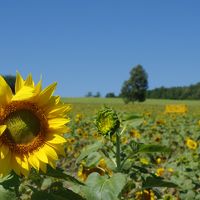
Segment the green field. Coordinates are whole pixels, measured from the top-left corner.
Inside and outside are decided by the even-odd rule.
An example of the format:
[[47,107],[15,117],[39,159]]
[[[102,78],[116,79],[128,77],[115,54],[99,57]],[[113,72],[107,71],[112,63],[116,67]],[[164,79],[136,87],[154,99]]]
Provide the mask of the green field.
[[[85,181],[88,177],[89,173],[96,169],[91,163],[98,167],[100,165],[96,161],[96,156],[103,156],[107,162],[107,166],[115,173],[115,169],[110,164],[110,160],[115,159],[112,155],[113,150],[107,150],[109,154],[101,154],[101,150],[93,151],[89,152],[83,161],[81,170],[71,161],[77,159],[76,152],[82,157],[82,146],[89,144],[94,144],[103,137],[97,135],[97,131],[94,126],[94,115],[105,105],[114,108],[122,116],[127,116],[123,114],[139,114],[142,118],[139,124],[136,118],[121,124],[126,128],[121,137],[121,148],[125,157],[128,156],[131,145],[150,144],[160,145],[170,148],[170,154],[162,152],[162,148],[158,149],[154,152],[151,150],[145,154],[140,153],[135,155],[133,159],[129,159],[125,162],[124,167],[121,171],[125,174],[129,174],[129,182],[135,184],[133,188],[126,187],[128,191],[123,193],[123,198],[118,198],[125,200],[141,200],[145,199],[150,200],[155,200],[159,199],[166,200],[200,200],[199,192],[200,188],[199,180],[200,180],[199,172],[200,146],[199,148],[200,140],[199,134],[200,128],[200,101],[192,100],[161,100],[149,99],[142,103],[135,102],[135,103],[124,104],[123,100],[119,98],[63,98],[63,101],[72,105],[71,116],[71,126],[73,134],[67,136],[75,138],[75,143],[68,146],[71,157],[67,158],[64,163],[70,163],[68,170],[69,173],[74,173],[81,172],[80,178]],[[170,104],[187,105],[189,111],[185,113],[165,113],[165,106]],[[159,177],[162,177],[164,181],[170,181],[178,185],[172,189],[168,188],[169,184],[165,182],[161,183]],[[149,185],[148,190],[145,191],[147,195],[138,191],[144,191],[145,187],[142,186],[146,184]],[[110,147],[110,141],[103,144],[105,149]],[[92,178],[96,175],[91,175],[88,180],[96,182]],[[96,189],[92,188],[89,193],[95,193]],[[154,196],[151,198],[149,197],[152,190]],[[145,181],[147,177],[152,181]],[[82,114],[81,119],[76,117]],[[113,145],[115,151],[115,141]],[[132,173],[135,176],[132,178]],[[134,151],[130,153],[135,154]]]
[[153,99],[149,99],[144,102],[140,103],[136,102],[134,103],[124,104],[123,100],[120,98],[97,98],[89,97],[91,98],[86,98],[82,97],[84,98],[64,98],[62,99],[63,101],[72,105],[72,112],[73,114],[82,113],[86,115],[87,116],[95,114],[103,105],[109,106],[119,111],[131,113],[132,112],[136,113],[151,112],[155,112],[159,113],[164,111],[165,107],[165,105],[172,104],[185,104],[189,107],[189,112],[191,112],[195,111],[195,113],[200,113],[200,104],[200,100],[167,100]]

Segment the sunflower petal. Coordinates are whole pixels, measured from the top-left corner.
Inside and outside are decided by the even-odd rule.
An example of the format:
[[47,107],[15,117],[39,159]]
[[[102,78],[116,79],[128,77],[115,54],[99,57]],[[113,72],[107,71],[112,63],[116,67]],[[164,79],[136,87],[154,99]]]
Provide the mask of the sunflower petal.
[[35,89],[27,86],[24,86],[13,96],[12,101],[16,101],[27,100],[33,98],[35,95],[34,90]]
[[24,83],[25,86],[34,87],[34,83],[32,79],[32,75],[30,74],[29,74],[26,79]]
[[69,133],[69,127],[68,127],[64,125],[64,126],[59,127],[55,128],[56,127],[52,128],[49,128],[49,134],[52,134],[57,133],[62,134]]
[[66,116],[66,113],[70,111],[71,109],[71,107],[72,106],[68,105],[63,104],[65,105],[60,105],[52,107],[46,111],[47,113],[47,117],[50,118],[61,116]]
[[10,87],[1,75],[0,78],[0,104],[3,106],[7,104],[11,101],[12,97],[13,96],[12,91]]
[[48,164],[54,169],[56,169],[56,165],[55,160],[54,160],[50,158],[49,157],[49,161]]
[[53,160],[57,160],[58,158],[58,156],[56,152],[53,148],[46,144],[43,146],[43,149],[46,153],[48,155],[48,159],[49,157],[52,158]]
[[0,136],[3,134],[7,127],[6,125],[0,125]]
[[42,80],[40,80],[35,87],[35,91],[36,95],[40,95],[38,94],[41,92],[42,88]]
[[48,104],[48,102],[50,99],[56,87],[57,83],[54,83],[50,85],[43,90],[40,94],[37,101],[39,102],[37,103],[41,106],[45,106],[44,105]]
[[16,75],[15,89],[15,93],[17,93],[24,85],[24,81],[22,77],[18,71]]
[[40,148],[40,150],[36,152],[35,153],[38,159],[43,162],[46,163],[48,163],[48,159],[46,154],[44,150],[42,149],[44,148]]
[[26,176],[29,174],[29,164],[27,158],[24,156],[15,155],[14,157],[16,162],[15,164],[14,162],[15,168],[15,170],[13,165],[13,167],[12,167],[14,170],[21,175],[22,173],[25,177]]
[[52,144],[57,144],[66,143],[66,139],[63,137],[57,134],[48,134],[47,139],[48,142]]
[[44,109],[46,113],[48,113],[50,109],[51,110],[54,106],[56,106],[60,104],[60,96],[51,96],[51,97],[48,102],[49,103],[45,105]]
[[40,162],[37,157],[33,154],[29,154],[28,161],[32,167],[33,166],[38,172],[40,167]]
[[64,149],[63,145],[61,144],[54,144],[47,142],[45,143],[47,144],[55,149],[55,151],[59,153],[61,155],[65,156],[66,155]]
[[47,164],[42,162],[40,162],[40,168],[42,171],[42,172],[46,173],[47,169],[47,165],[46,167]]
[[70,120],[69,118],[52,118],[54,119],[50,119],[48,120],[49,126],[49,128],[57,128],[62,126],[68,123]]
[[5,145],[3,144],[0,148],[0,155],[1,159],[5,159],[5,158],[7,155],[9,151],[9,148]]
[[0,160],[0,172],[2,176],[5,176],[9,174],[11,170],[11,152],[9,151],[6,157],[4,157],[6,158],[2,160],[1,158]]
[[20,155],[15,155],[15,159],[19,166],[21,166],[22,161],[20,157],[18,156]]
[[29,171],[29,164],[27,158],[24,156],[22,160],[22,165],[21,163],[22,168],[23,168],[28,171]]
[[21,168],[20,172],[21,170],[21,174],[25,175],[23,176],[28,176],[30,170],[29,169],[29,163],[26,157],[24,157],[22,161]]
[[20,176],[20,167],[16,161],[17,160],[13,158],[15,158],[14,154],[11,160],[12,168],[16,174]]
[[21,168],[21,174],[22,174],[27,177],[29,174],[30,170],[24,169],[26,168]]

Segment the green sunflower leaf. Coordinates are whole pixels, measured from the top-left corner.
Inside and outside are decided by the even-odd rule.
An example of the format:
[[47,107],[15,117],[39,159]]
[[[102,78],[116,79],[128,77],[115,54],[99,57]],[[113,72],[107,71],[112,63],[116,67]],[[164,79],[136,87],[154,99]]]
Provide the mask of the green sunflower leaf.
[[138,152],[148,153],[161,152],[166,152],[166,153],[171,151],[168,147],[160,145],[150,144],[146,145],[144,144],[140,146],[138,150]]
[[83,187],[83,191],[87,200],[118,200],[118,197],[120,193],[126,184],[127,176],[123,174],[119,173],[115,174],[110,178],[109,178],[106,176],[101,176],[97,173],[93,173],[89,175],[86,182],[86,186]]
[[139,119],[143,117],[142,115],[137,114],[133,113],[135,114],[132,113],[131,114],[127,114],[123,117],[123,121],[127,121],[132,120]]
[[16,188],[18,188],[20,184],[20,181],[19,176],[14,173],[12,173],[7,176],[1,179],[0,180],[0,185],[2,185],[5,189],[9,189],[13,187]]
[[71,190],[68,189],[63,187],[62,183],[58,182],[54,182],[48,189],[44,190],[39,190],[30,186],[28,186],[32,189],[33,193],[31,197],[31,200],[42,200],[40,199],[47,200],[81,200],[86,200],[83,197],[76,193]]
[[145,188],[143,189],[148,188],[157,187],[161,187],[174,188],[179,186],[177,185],[176,184],[171,182],[165,181],[161,178],[159,177],[147,177],[145,181],[143,183],[142,188]]
[[94,152],[101,148],[103,145],[102,143],[98,141],[98,142],[95,143],[87,146],[84,148],[83,149],[81,152],[80,156],[77,158],[76,163],[76,164],[78,163],[83,159],[89,155],[89,154]]
[[17,200],[17,198],[15,194],[15,192],[12,192],[14,191],[4,189],[1,185],[0,187],[0,200]]
[[76,184],[83,185],[85,184],[81,182],[74,177],[65,173],[64,172],[63,170],[57,167],[58,168],[54,169],[48,165],[47,168],[47,172],[45,174],[43,173],[45,175],[56,178],[60,179],[64,179],[64,180],[72,182]]

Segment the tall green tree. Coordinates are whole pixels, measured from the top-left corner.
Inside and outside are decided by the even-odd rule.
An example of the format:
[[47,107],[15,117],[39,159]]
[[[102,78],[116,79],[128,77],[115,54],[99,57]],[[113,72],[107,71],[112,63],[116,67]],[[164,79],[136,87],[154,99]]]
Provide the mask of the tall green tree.
[[123,98],[125,103],[127,103],[137,101],[141,102],[145,101],[146,97],[146,93],[148,88],[148,76],[146,72],[141,65],[136,65],[130,72],[130,78],[124,82],[122,87],[120,96]]

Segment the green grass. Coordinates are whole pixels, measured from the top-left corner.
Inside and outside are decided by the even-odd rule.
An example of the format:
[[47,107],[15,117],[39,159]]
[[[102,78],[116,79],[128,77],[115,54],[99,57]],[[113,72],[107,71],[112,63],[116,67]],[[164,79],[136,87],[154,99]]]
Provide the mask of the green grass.
[[103,98],[87,97],[82,97],[78,98],[63,98],[61,99],[65,102],[74,103],[84,103],[99,104],[123,104],[123,100],[120,98]]
[[70,113],[74,114],[81,113],[87,116],[89,116],[93,115],[104,105],[110,106],[118,111],[122,112],[135,113],[139,113],[141,114],[145,112],[151,112],[156,110],[156,114],[161,113],[164,111],[166,103],[167,104],[184,104],[188,105],[189,109],[189,112],[193,113],[193,111],[197,112],[198,109],[200,114],[200,101],[196,100],[167,100],[149,99],[144,102],[141,103],[137,102],[133,103],[125,104],[121,98],[92,98],[94,97],[87,98],[83,97],[81,98],[62,98],[63,101],[72,105],[72,112]]
[[[123,100],[120,98],[102,98],[88,97],[90,98],[84,97],[80,97],[76,98],[63,98],[61,99],[65,102],[72,103],[83,103],[100,104],[124,104]],[[176,100],[158,99],[147,99],[146,101],[141,103],[135,102],[134,104],[154,105],[156,104],[157,105],[176,104],[186,104],[191,106],[194,105],[199,105],[200,107],[200,100]]]

